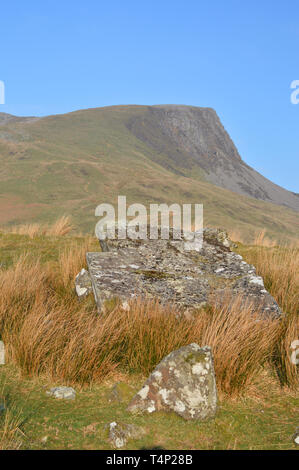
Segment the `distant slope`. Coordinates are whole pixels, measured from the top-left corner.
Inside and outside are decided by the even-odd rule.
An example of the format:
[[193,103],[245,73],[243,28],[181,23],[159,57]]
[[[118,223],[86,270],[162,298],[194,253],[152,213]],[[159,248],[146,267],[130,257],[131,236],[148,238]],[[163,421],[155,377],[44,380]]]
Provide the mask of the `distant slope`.
[[[94,209],[100,202],[115,202],[118,194],[127,195],[128,203],[173,202],[204,203],[205,223],[222,226],[250,234],[265,227],[272,237],[296,238],[299,230],[298,210],[299,206],[298,196],[273,184],[245,164],[214,111],[208,108],[164,106],[119,106],[78,111],[73,113],[42,118],[20,118],[0,113],[0,224],[10,224],[33,220],[52,220],[63,213],[71,213],[82,230],[91,229],[95,224]],[[273,203],[284,205],[283,209]]]

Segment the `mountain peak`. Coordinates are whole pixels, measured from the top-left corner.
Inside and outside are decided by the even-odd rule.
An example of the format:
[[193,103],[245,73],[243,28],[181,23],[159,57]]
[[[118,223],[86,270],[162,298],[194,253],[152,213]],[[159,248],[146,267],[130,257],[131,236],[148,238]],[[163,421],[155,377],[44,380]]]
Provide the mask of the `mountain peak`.
[[[299,200],[298,196],[272,183],[247,165],[243,160],[216,113],[214,109],[191,106],[162,104],[153,106],[127,105],[90,109],[42,118],[20,118],[2,114],[0,133],[0,175],[1,187],[0,210],[0,223],[16,223],[21,220],[40,219],[44,220],[52,214],[71,213],[82,229],[86,229],[86,223],[94,224],[94,208],[103,201],[114,203],[120,193],[126,195],[128,203],[203,203],[206,218],[210,224],[231,228],[237,226],[252,234],[266,227],[275,238],[287,230],[289,238],[294,238],[298,231],[298,213],[288,209],[299,211]],[[282,211],[277,205],[284,206],[287,210]]]

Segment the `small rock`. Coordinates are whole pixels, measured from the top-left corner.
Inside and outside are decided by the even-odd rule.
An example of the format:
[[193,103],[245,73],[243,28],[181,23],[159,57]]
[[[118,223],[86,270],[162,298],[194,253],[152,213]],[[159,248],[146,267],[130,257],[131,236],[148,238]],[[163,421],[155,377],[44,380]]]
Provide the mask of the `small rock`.
[[66,399],[71,400],[75,399],[76,395],[76,393],[74,389],[71,387],[61,386],[59,387],[55,387],[46,392],[47,394],[48,395],[58,399]]
[[128,439],[136,439],[140,437],[145,434],[145,430],[143,428],[130,424],[119,423],[115,422],[112,422],[104,427],[109,430],[109,440],[113,447],[120,448],[124,447],[127,443]]
[[5,346],[3,342],[4,341],[0,341],[0,365],[4,365],[5,363]]
[[293,436],[293,440],[296,446],[299,446],[299,427],[297,427],[294,435]]
[[83,268],[77,275],[75,279],[75,287],[77,295],[79,298],[83,298],[90,294],[92,291],[92,284],[90,276],[88,271]]
[[44,436],[41,440],[42,443],[46,443],[48,440],[48,436]]
[[119,402],[117,403],[129,402],[130,400],[133,396],[135,392],[133,388],[129,385],[123,382],[117,382],[112,388],[108,394],[107,398],[109,402]]
[[211,349],[207,346],[201,348],[197,344],[193,343],[171,353],[162,360],[158,365],[145,383],[141,390],[134,396],[128,407],[128,411],[135,413],[138,412],[173,411],[185,419],[192,419],[205,420],[215,417],[217,406],[217,396],[216,383]]

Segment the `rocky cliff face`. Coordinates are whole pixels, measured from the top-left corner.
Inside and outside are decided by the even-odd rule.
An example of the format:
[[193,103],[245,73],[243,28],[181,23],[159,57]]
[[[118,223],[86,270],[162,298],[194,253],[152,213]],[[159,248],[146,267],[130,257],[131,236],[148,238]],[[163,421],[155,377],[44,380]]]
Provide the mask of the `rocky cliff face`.
[[158,158],[157,162],[181,174],[200,171],[206,180],[216,185],[233,191],[237,193],[277,204],[286,206],[299,211],[299,200],[296,195],[273,183],[250,167],[242,160],[234,144],[222,124],[214,109],[177,105],[159,105],[149,107],[143,118],[130,121],[129,128],[137,137],[155,149],[157,155],[166,154],[169,159]]

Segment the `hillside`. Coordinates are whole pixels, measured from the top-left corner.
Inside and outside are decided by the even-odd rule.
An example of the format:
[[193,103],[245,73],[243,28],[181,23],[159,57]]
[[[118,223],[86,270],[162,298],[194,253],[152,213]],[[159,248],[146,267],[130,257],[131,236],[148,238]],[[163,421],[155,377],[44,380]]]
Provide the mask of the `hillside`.
[[135,106],[131,105],[92,109],[42,118],[20,118],[0,113],[0,225],[9,225],[32,221],[49,221],[64,213],[71,214],[81,231],[92,230],[95,224],[94,208],[102,202],[115,202],[118,195],[126,195],[128,202],[155,203],[204,203],[205,224],[223,226],[230,230],[237,230],[249,237],[264,227],[272,238],[296,239],[299,229],[299,197],[272,183],[244,163],[213,109],[165,105],[153,106]]

